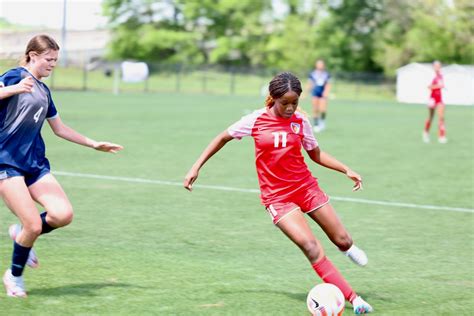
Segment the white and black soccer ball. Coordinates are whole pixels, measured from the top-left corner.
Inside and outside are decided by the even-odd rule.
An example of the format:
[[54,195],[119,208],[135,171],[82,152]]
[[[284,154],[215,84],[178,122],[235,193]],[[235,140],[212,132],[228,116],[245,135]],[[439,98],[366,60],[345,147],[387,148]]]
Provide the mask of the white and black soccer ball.
[[328,283],[323,283],[317,285],[310,290],[307,297],[307,306],[309,310],[313,316],[342,316],[345,306],[345,300],[343,294],[338,287],[332,284]]

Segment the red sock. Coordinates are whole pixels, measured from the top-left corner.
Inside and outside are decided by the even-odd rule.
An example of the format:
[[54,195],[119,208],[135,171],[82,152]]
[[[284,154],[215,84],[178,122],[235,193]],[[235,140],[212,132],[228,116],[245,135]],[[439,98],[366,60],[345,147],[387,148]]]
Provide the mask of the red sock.
[[439,120],[438,124],[439,128],[439,137],[444,137],[446,132],[445,129],[444,120],[440,119]]
[[428,132],[430,128],[431,122],[428,118],[425,123],[425,132]]
[[344,295],[345,299],[352,303],[353,299],[357,296],[356,294],[348,283],[337,269],[327,257],[323,257],[322,259],[312,265],[312,266],[315,271],[321,278],[324,282],[333,284],[337,286],[341,291]]

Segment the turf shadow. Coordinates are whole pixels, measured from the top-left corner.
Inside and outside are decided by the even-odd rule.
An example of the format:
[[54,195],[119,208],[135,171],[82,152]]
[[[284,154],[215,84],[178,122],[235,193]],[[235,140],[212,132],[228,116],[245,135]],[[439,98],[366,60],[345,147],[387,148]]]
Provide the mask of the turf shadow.
[[71,284],[62,286],[46,288],[35,288],[28,291],[28,295],[35,296],[100,296],[96,292],[104,288],[126,288],[137,287],[131,284],[123,283],[117,283],[105,282],[103,283],[89,283]]

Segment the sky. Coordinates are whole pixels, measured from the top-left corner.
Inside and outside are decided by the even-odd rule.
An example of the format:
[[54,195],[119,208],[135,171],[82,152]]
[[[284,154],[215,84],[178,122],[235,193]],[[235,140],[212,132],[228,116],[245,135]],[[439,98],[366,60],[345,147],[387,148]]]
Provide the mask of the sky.
[[[61,29],[63,21],[63,10],[64,0],[0,0],[0,18],[5,18],[9,23],[31,26],[35,26],[43,28]],[[106,25],[106,18],[101,16],[101,4],[102,0],[66,0],[66,27],[70,30],[90,30]]]

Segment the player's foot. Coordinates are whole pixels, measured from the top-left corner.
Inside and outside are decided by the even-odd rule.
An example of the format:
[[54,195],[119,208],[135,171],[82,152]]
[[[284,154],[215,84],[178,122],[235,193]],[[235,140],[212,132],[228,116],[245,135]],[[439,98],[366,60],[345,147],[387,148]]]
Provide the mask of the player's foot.
[[12,269],[8,269],[5,273],[3,277],[3,281],[6,292],[9,297],[27,298],[27,295],[23,280],[23,276],[16,277],[12,275],[11,270]]
[[363,250],[354,245],[352,245],[349,249],[349,250],[342,252],[347,256],[355,263],[360,266],[364,266],[368,264],[368,260],[367,256]]
[[322,131],[319,125],[317,125],[313,127],[313,131],[316,133],[318,133]]
[[438,138],[438,142],[442,144],[446,144],[448,141],[446,137],[444,136]]
[[320,131],[322,131],[326,129],[326,125],[324,120],[321,120],[320,125]]
[[[26,264],[30,267],[33,268],[37,268],[39,265],[39,261],[37,256],[33,248],[32,248],[29,253],[28,259]],[[9,228],[9,235],[11,239],[15,241],[16,237],[20,232],[22,228],[19,224],[12,224]]]
[[369,304],[363,300],[360,296],[357,296],[352,302],[354,313],[358,315],[360,314],[364,314],[369,313],[373,311],[373,309],[370,304]]
[[430,138],[428,132],[424,131],[423,130],[422,138],[424,143],[428,143],[430,142]]

